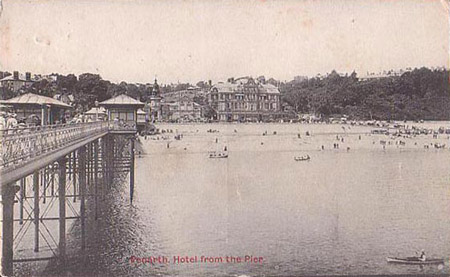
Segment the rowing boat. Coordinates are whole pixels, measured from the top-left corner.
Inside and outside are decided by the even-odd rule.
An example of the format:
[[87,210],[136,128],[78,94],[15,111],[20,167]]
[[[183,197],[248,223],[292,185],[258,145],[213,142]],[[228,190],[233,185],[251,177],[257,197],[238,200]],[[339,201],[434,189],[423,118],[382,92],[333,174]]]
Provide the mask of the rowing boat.
[[415,264],[419,265],[430,264],[442,264],[444,263],[444,259],[427,259],[424,261],[419,260],[417,257],[398,258],[396,257],[388,257],[386,258],[388,263],[392,263],[409,264]]
[[294,160],[297,161],[309,161],[310,159],[310,157],[308,156],[304,156],[300,157],[294,157]]
[[224,152],[213,152],[209,154],[209,158],[228,158],[228,153]]

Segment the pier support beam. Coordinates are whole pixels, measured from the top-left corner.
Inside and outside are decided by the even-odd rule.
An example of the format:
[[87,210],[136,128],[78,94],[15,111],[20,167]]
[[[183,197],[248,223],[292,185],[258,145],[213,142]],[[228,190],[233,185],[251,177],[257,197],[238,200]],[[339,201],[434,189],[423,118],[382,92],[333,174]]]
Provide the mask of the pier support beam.
[[51,176],[51,196],[54,196],[55,194],[55,173],[56,173],[55,169],[55,165],[53,162],[51,166],[52,171],[50,172]]
[[109,148],[108,155],[108,161],[107,165],[108,171],[108,187],[111,187],[113,181],[114,175],[113,171],[114,167],[114,153],[115,149],[114,141],[114,137],[110,135],[109,137],[108,135],[108,141],[107,143]]
[[20,189],[19,208],[19,220],[20,218],[19,224],[21,225],[23,224],[24,210],[24,202],[26,195],[26,177],[25,177],[20,180]]
[[13,276],[13,239],[14,235],[13,226],[13,221],[14,199],[15,191],[19,187],[11,185],[7,185],[2,188],[2,238],[2,256],[1,260],[2,266],[2,276]]
[[84,146],[78,150],[78,160],[79,164],[78,168],[79,172],[79,181],[80,203],[80,213],[81,233],[81,249],[84,250],[85,248],[85,217],[86,209],[85,205],[86,183],[86,147]]
[[106,199],[105,198],[105,195],[107,179],[106,174],[107,176],[106,167],[106,142],[105,138],[102,138],[101,141],[101,172],[102,176],[101,181],[101,190],[102,200]]
[[134,151],[135,146],[135,142],[134,138],[131,138],[131,144],[130,155],[131,153],[130,162],[130,202],[132,205],[134,193],[134,179],[135,171],[134,173],[135,163],[135,154],[134,156],[135,149]]
[[34,252],[39,252],[39,219],[40,215],[39,204],[39,179],[40,181],[39,171],[35,171],[33,174],[33,178],[34,196],[34,209],[33,215],[34,213],[34,224],[35,228],[34,237]]
[[94,148],[93,153],[94,151],[94,159],[93,157],[94,165],[94,194],[95,200],[94,198],[95,212],[95,220],[99,219],[98,218],[98,182],[98,172],[99,152],[99,144],[98,140],[94,142]]
[[65,201],[66,195],[66,162],[67,162],[65,157],[61,158],[63,159],[58,160],[58,166],[59,164],[58,171],[59,169],[58,178],[59,176],[58,182],[58,186],[59,208],[59,255],[60,263],[63,264],[65,263],[66,249],[66,205]]
[[77,184],[76,180],[77,180],[76,176],[77,172],[76,157],[76,152],[75,150],[72,154],[72,164],[73,180],[72,178],[73,186],[73,202],[76,202],[77,194]]
[[[86,148],[85,165],[86,176],[86,180],[85,185],[86,183],[86,188],[89,188],[89,186],[91,183],[91,173],[90,175],[91,169],[91,145],[89,144],[87,144],[85,148]],[[85,192],[86,194],[86,191]]]

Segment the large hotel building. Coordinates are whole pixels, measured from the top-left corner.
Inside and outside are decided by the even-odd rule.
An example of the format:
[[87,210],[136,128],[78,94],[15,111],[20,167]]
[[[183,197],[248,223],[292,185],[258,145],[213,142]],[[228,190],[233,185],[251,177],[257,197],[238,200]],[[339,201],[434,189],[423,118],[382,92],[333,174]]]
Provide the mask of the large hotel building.
[[208,95],[208,100],[210,107],[216,112],[218,121],[260,121],[274,119],[280,116],[281,107],[280,102],[280,92],[277,87],[271,84],[267,84],[263,79],[256,81],[252,78],[246,77],[236,79],[230,78],[226,83],[220,82],[214,85],[211,89]]

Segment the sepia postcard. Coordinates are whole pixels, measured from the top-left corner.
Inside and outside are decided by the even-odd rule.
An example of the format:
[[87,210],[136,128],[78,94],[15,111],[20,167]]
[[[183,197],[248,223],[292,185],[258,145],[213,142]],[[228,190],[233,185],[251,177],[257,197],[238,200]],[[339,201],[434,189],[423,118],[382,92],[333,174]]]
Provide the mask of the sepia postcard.
[[450,272],[450,1],[444,0],[123,0],[0,0],[0,168],[1,276],[178,276],[182,277],[215,276],[252,277],[271,276],[449,276]]

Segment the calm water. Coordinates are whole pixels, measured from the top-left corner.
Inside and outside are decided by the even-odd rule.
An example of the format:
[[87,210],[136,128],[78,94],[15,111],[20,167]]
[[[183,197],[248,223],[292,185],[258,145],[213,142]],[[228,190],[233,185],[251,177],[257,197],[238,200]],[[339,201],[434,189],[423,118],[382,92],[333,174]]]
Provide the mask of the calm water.
[[[142,140],[146,154],[136,160],[136,199],[133,207],[129,206],[127,187],[118,186],[115,195],[106,201],[101,220],[90,224],[88,244],[90,254],[87,258],[75,257],[69,267],[74,275],[92,274],[126,276],[166,275],[171,276],[234,276],[344,274],[420,274],[449,272],[450,234],[450,150],[423,149],[423,144],[436,141],[427,136],[406,141],[406,146],[402,148],[393,143],[383,150],[379,144],[380,137],[359,134],[368,130],[355,128],[344,130],[339,126],[250,125],[184,126],[161,126],[173,130],[169,140]],[[446,257],[446,266],[428,266],[394,265],[386,263],[385,256],[410,256],[424,247],[429,257]],[[263,258],[262,263],[205,263],[173,264],[173,256],[217,257],[250,255]],[[140,265],[128,263],[131,257],[165,256],[169,258],[170,264]],[[222,149],[225,145],[229,151],[229,159],[209,159],[207,152]],[[341,132],[340,149],[333,149],[335,134],[319,135],[330,132]],[[311,156],[310,162],[295,162],[293,157],[307,154]],[[176,132],[183,133],[183,140],[177,141],[172,139]],[[221,133],[207,133],[208,128],[218,129]],[[313,132],[313,138],[303,135],[306,130]],[[438,141],[449,144],[450,140],[444,136]],[[260,135],[267,129],[269,136]]]

